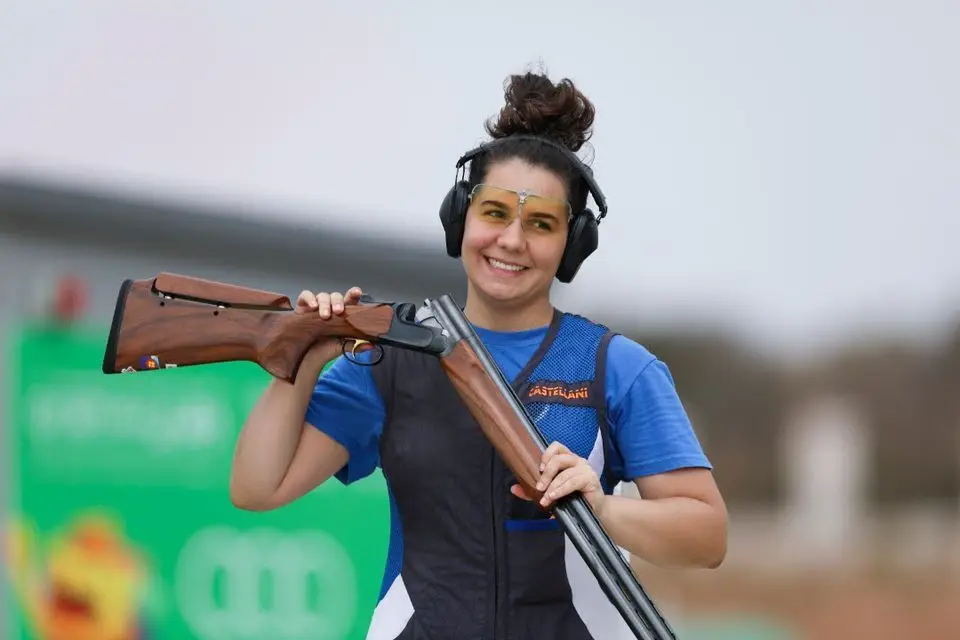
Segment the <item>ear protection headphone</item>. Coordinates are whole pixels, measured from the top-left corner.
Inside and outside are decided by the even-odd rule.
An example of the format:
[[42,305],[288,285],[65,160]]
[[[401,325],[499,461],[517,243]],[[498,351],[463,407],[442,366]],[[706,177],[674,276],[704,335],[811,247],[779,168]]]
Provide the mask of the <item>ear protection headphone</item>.
[[439,214],[445,233],[446,251],[451,258],[460,256],[470,189],[468,181],[460,177],[460,170],[468,162],[499,144],[511,140],[523,139],[534,140],[559,150],[577,170],[597,205],[601,215],[597,216],[588,208],[574,212],[569,228],[567,242],[556,276],[563,283],[571,282],[582,264],[598,247],[598,228],[600,221],[607,213],[606,200],[594,178],[592,169],[581,161],[571,150],[552,140],[536,136],[518,134],[490,142],[470,150],[460,157],[456,164],[458,179],[443,199]]

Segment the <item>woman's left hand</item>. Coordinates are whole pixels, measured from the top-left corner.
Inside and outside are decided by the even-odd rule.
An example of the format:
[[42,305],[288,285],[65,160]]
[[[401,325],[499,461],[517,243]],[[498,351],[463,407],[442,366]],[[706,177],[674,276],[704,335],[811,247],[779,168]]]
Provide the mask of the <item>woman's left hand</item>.
[[[557,500],[575,491],[580,491],[584,496],[599,519],[604,503],[605,497],[600,480],[587,460],[573,453],[561,443],[553,442],[544,452],[540,465],[541,476],[536,489],[545,493],[539,504],[546,509]],[[533,500],[533,497],[527,495],[519,484],[511,486],[511,493],[522,499]]]

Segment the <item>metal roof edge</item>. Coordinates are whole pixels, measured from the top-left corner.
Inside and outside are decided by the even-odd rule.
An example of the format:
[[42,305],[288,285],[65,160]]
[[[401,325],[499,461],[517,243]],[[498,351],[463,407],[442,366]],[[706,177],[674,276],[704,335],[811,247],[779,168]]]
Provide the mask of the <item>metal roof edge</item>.
[[368,235],[358,231],[301,226],[263,216],[230,216],[223,208],[206,204],[194,205],[162,196],[122,194],[107,189],[69,184],[59,180],[0,173],[0,232],[10,232],[136,252],[173,253],[246,268],[254,261],[265,265],[263,269],[276,272],[319,274],[342,280],[354,269],[388,280],[382,286],[450,291],[461,296],[465,287],[462,266],[444,253],[441,240],[436,249],[400,243],[381,233]]

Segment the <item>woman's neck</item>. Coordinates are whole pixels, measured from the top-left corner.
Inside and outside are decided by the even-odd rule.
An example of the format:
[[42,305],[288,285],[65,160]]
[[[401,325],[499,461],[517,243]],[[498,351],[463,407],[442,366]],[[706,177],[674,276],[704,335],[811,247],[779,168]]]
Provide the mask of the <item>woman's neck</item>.
[[520,331],[538,328],[549,324],[553,317],[554,309],[548,297],[537,302],[520,304],[513,308],[508,304],[491,304],[472,292],[468,292],[467,300],[464,309],[464,314],[471,323],[482,328],[495,331]]

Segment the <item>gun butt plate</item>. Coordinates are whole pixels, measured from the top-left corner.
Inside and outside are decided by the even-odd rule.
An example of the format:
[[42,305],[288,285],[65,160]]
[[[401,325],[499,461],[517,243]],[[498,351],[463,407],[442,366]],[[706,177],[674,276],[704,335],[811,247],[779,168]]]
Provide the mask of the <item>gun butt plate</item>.
[[117,346],[120,332],[123,322],[126,302],[129,291],[133,284],[133,279],[125,279],[121,285],[119,291],[103,359],[102,370],[104,374],[110,374],[119,373],[116,367]]

